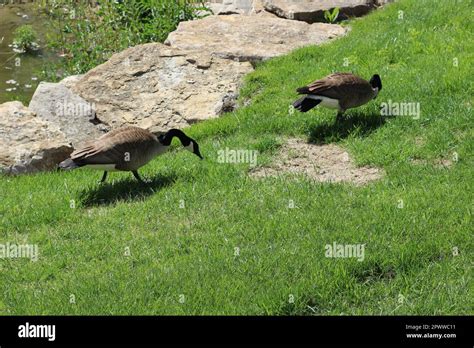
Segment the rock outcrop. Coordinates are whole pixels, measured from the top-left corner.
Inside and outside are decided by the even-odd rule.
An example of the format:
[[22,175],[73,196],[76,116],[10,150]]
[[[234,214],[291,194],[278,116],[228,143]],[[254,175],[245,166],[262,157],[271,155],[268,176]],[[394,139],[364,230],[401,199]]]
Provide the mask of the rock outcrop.
[[152,43],[133,47],[112,56],[110,60],[90,71],[74,85],[73,91],[95,105],[97,117],[100,121],[113,128],[128,124],[132,124],[155,131],[163,131],[172,128],[181,128],[197,121],[217,117],[222,113],[233,109],[242,77],[253,69],[249,63],[240,63],[211,56],[204,50],[197,52],[182,51],[157,43]]
[[8,174],[16,174],[36,172],[40,171],[53,169],[72,152],[72,148],[64,135],[57,126],[47,121],[42,120],[24,106],[19,102],[8,102],[0,105],[0,147],[2,150],[0,154],[0,172]]
[[264,10],[263,5],[263,0],[211,0],[205,3],[206,7],[210,8],[213,14],[218,15],[241,14],[247,15],[251,14],[255,14],[260,12]]
[[73,77],[61,83],[53,83],[41,82],[38,87],[29,105],[29,109],[37,115],[41,119],[52,123],[58,126],[60,130],[64,133],[68,141],[75,147],[81,143],[99,136],[103,134],[94,124],[95,120],[95,112],[93,104],[85,101],[84,99],[70,91],[66,86],[72,86],[77,82]]
[[264,0],[264,9],[282,18],[304,21],[308,23],[323,22],[325,21],[324,14],[325,11],[338,7],[340,8],[339,16],[346,17],[355,17],[365,15],[376,7],[375,0],[333,0],[329,1],[325,0]]
[[261,16],[257,19],[253,16],[227,15],[229,16],[209,16],[198,21],[188,21],[180,23],[177,30],[171,33],[165,43],[175,48],[186,50],[195,50],[208,53],[218,57],[240,61],[248,61],[252,62],[259,61],[285,54],[295,49],[303,46],[320,44],[334,38],[346,34],[346,29],[338,25],[321,23],[309,24],[303,22],[286,20],[281,18]]
[[325,11],[339,7],[340,11],[340,19],[345,18],[365,15],[373,9],[377,7],[382,6],[396,0],[209,0],[206,4],[213,14],[218,15],[240,14],[241,15],[253,15],[258,14],[262,15],[271,14],[283,18],[304,21],[309,23],[320,22],[326,22],[324,15]]
[[75,84],[85,75],[83,74],[79,75],[72,75],[65,78],[59,82],[61,84],[70,89],[75,86]]

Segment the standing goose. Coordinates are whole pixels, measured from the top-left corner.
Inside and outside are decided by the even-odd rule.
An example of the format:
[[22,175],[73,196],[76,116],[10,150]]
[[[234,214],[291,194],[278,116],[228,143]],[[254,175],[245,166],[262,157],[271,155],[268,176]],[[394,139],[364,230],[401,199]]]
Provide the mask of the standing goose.
[[306,86],[297,89],[297,93],[306,95],[293,103],[294,108],[302,112],[306,112],[315,107],[319,104],[324,107],[338,110],[337,120],[340,120],[343,114],[347,109],[357,107],[363,105],[376,98],[382,87],[380,76],[376,74],[368,81],[350,73],[335,73],[329,75]]
[[142,183],[144,182],[139,175],[137,170],[159,155],[165,152],[169,149],[172,139],[176,136],[185,148],[202,159],[197,142],[186,135],[180,130],[176,129],[171,129],[166,133],[158,136],[144,129],[131,126],[127,126],[110,131],[94,141],[87,143],[83,147],[76,150],[71,154],[69,158],[59,164],[59,168],[66,170],[75,169],[81,167],[90,168],[104,171],[101,183],[105,181],[107,177],[108,171],[131,171],[137,180]]

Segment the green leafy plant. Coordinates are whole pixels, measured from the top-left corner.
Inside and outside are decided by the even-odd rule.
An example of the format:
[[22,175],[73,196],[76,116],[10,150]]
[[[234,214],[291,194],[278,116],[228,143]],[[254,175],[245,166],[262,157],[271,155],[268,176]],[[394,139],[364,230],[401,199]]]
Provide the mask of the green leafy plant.
[[328,23],[333,23],[337,20],[339,13],[340,10],[339,7],[335,7],[332,11],[332,12],[329,10],[324,11],[324,17]]
[[23,51],[29,51],[34,50],[37,46],[35,42],[37,37],[35,30],[33,29],[31,25],[23,25],[19,27],[14,31],[14,39],[13,44],[19,49]]

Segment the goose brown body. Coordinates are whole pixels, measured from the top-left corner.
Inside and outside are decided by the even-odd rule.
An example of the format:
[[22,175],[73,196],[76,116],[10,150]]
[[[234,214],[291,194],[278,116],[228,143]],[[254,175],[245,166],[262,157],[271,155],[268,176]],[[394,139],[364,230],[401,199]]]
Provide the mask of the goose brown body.
[[136,170],[145,165],[155,157],[163,153],[168,150],[174,137],[178,137],[184,147],[202,159],[198,144],[180,130],[176,129],[172,129],[165,133],[158,136],[142,128],[131,126],[127,126],[113,130],[94,141],[87,142],[83,147],[79,148],[72,153],[69,158],[59,164],[59,168],[66,170],[76,169],[82,167],[104,170],[104,174],[101,181],[102,183],[106,180],[108,171],[131,171],[136,178],[141,182],[143,182]]
[[327,98],[334,99],[339,101],[340,110],[344,110],[364,105],[375,97],[377,93],[372,87],[369,82],[351,73],[334,73],[322,79],[314,81],[314,82],[304,87],[296,89],[298,93],[302,94],[327,97]]
[[131,171],[136,170],[146,164],[156,156],[168,148],[161,144],[153,133],[138,127],[129,126],[117,129],[105,134],[95,141],[87,143],[84,147],[78,149],[71,154],[71,160],[81,166],[87,166],[114,165],[114,168],[109,170]]
[[339,72],[331,74],[308,85],[297,89],[297,94],[303,94],[304,96],[293,103],[294,108],[302,112],[306,112],[319,105],[338,110],[338,117],[344,113],[348,109],[357,107],[366,104],[377,96],[382,87],[381,81],[379,75],[373,75],[369,82],[351,73],[345,73]]

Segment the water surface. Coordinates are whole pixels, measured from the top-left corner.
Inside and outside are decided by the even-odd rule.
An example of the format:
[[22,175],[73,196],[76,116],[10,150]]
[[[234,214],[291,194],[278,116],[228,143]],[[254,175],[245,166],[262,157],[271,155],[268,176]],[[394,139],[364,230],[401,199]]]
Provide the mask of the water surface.
[[[45,42],[47,27],[47,23],[44,16],[40,16],[39,12],[34,4],[2,5],[0,2],[0,103],[13,100],[20,100],[27,106],[40,80],[40,73],[47,61],[53,59],[53,54],[45,49]],[[15,29],[24,24],[28,24],[32,25],[38,35],[38,44],[42,47],[38,52],[31,54],[26,53],[24,54],[14,52],[11,46],[13,41],[13,33]]]

